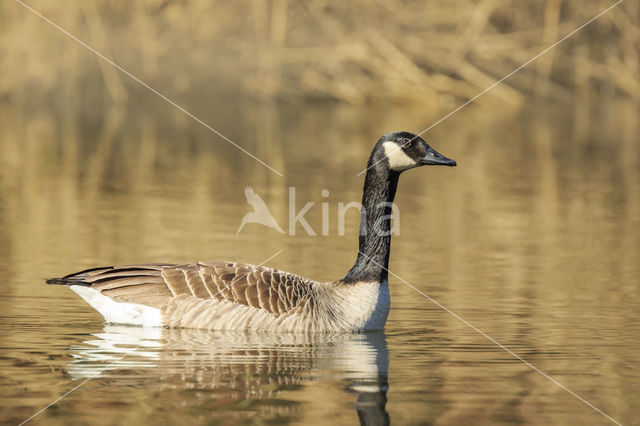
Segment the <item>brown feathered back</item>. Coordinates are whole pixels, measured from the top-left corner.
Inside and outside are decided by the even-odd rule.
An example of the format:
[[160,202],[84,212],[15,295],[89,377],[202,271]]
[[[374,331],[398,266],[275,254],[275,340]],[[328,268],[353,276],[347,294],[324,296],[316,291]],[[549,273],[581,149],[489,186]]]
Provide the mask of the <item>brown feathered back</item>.
[[116,300],[141,304],[163,309],[173,298],[183,294],[202,299],[215,299],[240,304],[267,311],[276,317],[302,308],[309,299],[313,282],[302,277],[263,266],[225,262],[197,263],[180,265],[164,264],[145,264],[91,269],[46,281],[51,284],[82,285],[88,286]]

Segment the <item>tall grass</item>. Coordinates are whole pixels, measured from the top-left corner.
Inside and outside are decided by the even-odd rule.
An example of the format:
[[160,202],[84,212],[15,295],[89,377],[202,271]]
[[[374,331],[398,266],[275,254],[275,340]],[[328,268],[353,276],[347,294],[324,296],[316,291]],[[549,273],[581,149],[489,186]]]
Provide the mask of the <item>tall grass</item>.
[[[367,102],[417,102],[439,106],[470,98],[612,4],[614,1],[550,0],[466,0],[390,1],[374,0],[289,2],[284,0],[242,2],[157,0],[144,2],[108,1],[55,3],[32,0],[29,5],[138,76],[174,96],[184,94],[268,97],[291,101],[310,98],[331,99],[356,104]],[[640,4],[628,0],[493,90],[490,99],[516,106],[534,93],[555,98],[570,98],[574,92],[584,93],[596,89],[640,99]],[[66,84],[90,89],[101,78],[105,95],[119,102],[127,98],[123,76],[15,2],[3,2],[0,6],[0,96],[21,99],[35,91],[59,95]]]

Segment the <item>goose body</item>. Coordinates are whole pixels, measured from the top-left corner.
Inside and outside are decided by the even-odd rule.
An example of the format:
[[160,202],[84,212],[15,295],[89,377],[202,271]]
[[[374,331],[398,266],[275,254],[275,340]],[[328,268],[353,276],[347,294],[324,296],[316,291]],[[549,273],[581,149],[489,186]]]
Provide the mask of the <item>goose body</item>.
[[49,284],[67,285],[100,313],[107,322],[155,327],[171,327],[219,330],[247,330],[333,332],[378,330],[384,327],[390,308],[389,288],[387,271],[390,246],[390,212],[400,173],[410,168],[433,164],[455,166],[455,162],[437,153],[420,138],[407,132],[394,132],[383,136],[376,145],[369,159],[363,194],[358,257],[355,264],[343,279],[329,282],[320,282],[268,267],[228,262],[201,262],[181,265],[165,264],[148,264],[95,268],[47,280]]
[[227,262],[200,262],[186,265],[135,265],[94,269],[77,273],[61,279],[100,313],[109,323],[221,330],[277,330],[316,332],[371,330],[381,329],[386,321],[390,305],[388,286],[386,282],[364,282],[352,284],[338,282],[317,282],[292,274],[267,267]]

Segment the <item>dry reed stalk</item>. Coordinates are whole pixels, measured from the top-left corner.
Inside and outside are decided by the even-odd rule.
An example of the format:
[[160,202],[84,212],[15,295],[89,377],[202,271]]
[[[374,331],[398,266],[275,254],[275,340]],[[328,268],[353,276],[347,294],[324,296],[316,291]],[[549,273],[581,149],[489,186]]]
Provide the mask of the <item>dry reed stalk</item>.
[[[89,6],[79,1],[65,3],[65,10],[35,3],[34,7],[144,79],[149,79],[173,95],[231,93],[290,100],[330,99],[357,104],[365,102],[418,102],[437,106],[450,97],[468,99],[604,9],[607,5],[587,5],[579,0],[474,0],[417,2],[398,0],[391,2],[357,0],[349,3],[324,0],[294,3],[283,0],[255,0],[249,3],[156,0],[131,7],[125,3],[100,1]],[[486,101],[519,105],[534,92],[565,100],[577,86],[574,77],[580,74],[580,86],[613,85],[619,93],[640,100],[640,6],[625,2],[495,89]],[[72,79],[76,84],[95,86],[95,59],[89,54],[71,56],[70,51],[82,49],[18,5],[3,3],[0,8],[3,33],[0,37],[0,96],[29,101],[22,95],[32,88],[55,95],[64,79]],[[107,97],[115,100],[126,99],[125,83],[116,71],[101,63],[100,71]],[[588,56],[579,47],[589,45]]]

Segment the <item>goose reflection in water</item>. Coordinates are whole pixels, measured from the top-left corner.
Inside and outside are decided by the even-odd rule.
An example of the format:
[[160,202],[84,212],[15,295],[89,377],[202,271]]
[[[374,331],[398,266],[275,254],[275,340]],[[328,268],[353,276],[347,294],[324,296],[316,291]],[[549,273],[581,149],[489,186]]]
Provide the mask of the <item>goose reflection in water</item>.
[[[327,392],[325,385],[314,391],[313,385],[326,381],[336,387],[328,389],[335,396],[336,391],[345,390],[356,397],[347,404],[354,404],[361,424],[389,425],[389,417],[386,411],[388,356],[384,332],[322,335],[233,332],[211,332],[189,329],[140,328],[129,326],[105,325],[104,330],[82,344],[71,348],[73,359],[67,366],[67,372],[75,380],[94,378],[107,378],[111,386],[148,386],[157,382],[160,390],[206,391],[214,398],[231,398],[235,401],[276,400],[286,393],[286,399],[315,404],[323,404],[326,400],[318,400],[317,392]],[[279,410],[300,411],[293,405],[277,404]]]

